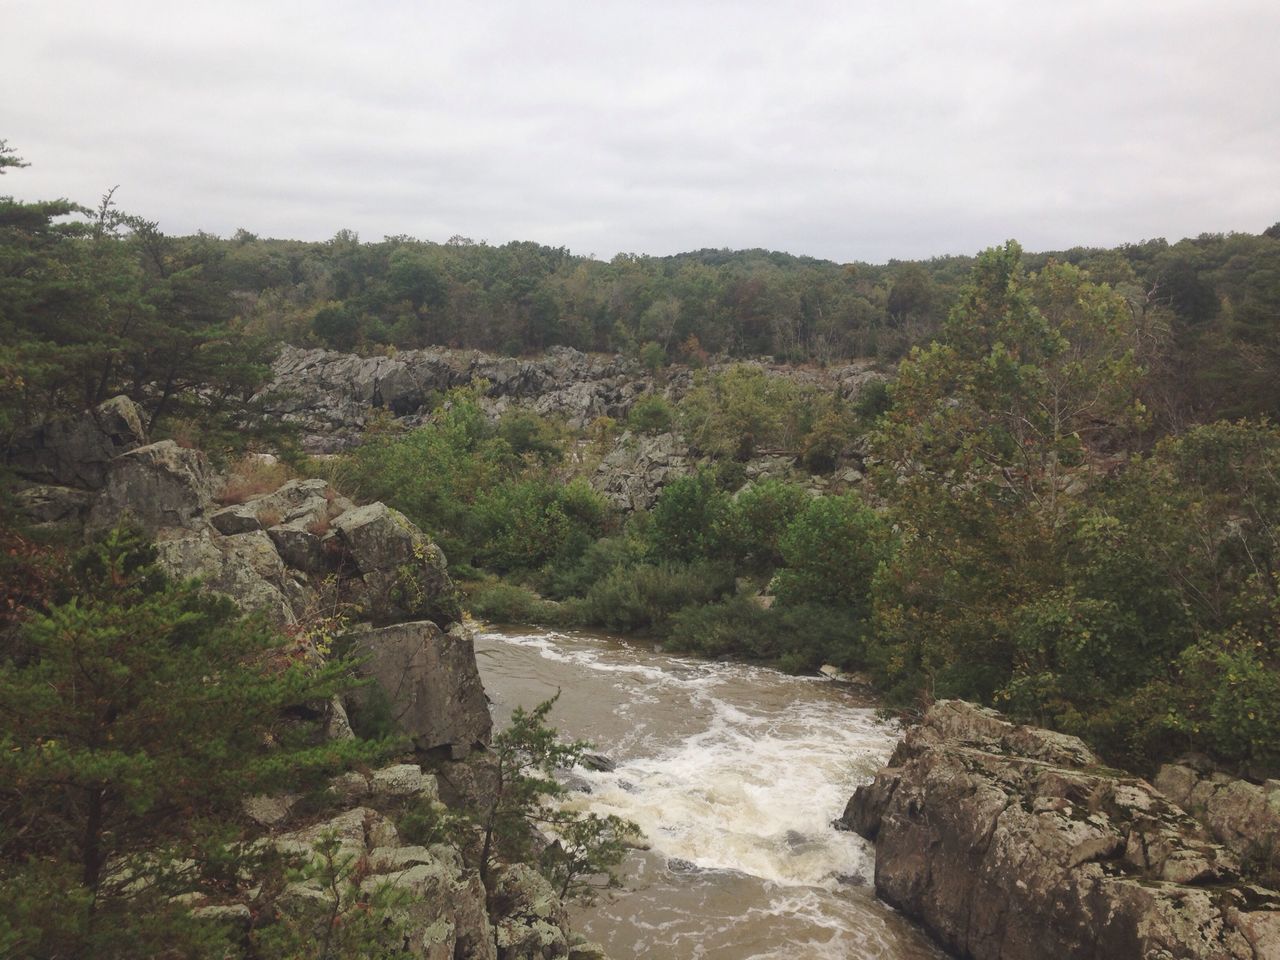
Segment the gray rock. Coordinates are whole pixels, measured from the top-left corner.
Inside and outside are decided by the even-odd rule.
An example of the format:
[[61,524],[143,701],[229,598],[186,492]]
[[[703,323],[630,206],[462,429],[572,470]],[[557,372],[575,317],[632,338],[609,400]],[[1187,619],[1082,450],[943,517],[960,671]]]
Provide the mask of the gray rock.
[[157,542],[158,564],[172,577],[178,579],[198,579],[211,591],[229,597],[245,610],[265,613],[272,622],[282,625],[296,622],[294,603],[305,604],[306,588],[292,578],[267,534],[260,530],[221,538],[206,531],[189,536]]
[[346,511],[332,522],[331,538],[335,540],[351,568],[344,584],[351,601],[359,606],[364,617],[375,623],[383,624],[409,619],[429,618],[442,625],[458,620],[461,615],[457,591],[448,575],[446,561],[441,550],[402,514],[379,502]]
[[492,900],[498,960],[551,960],[568,956],[570,936],[568,920],[564,907],[546,879],[527,864],[515,864],[505,868],[498,876]]
[[375,682],[377,692],[368,687],[356,692],[351,708],[354,717],[377,706],[376,697],[383,696],[397,725],[421,751],[448,746],[455,756],[465,756],[474,745],[488,743],[492,724],[476,664],[472,638],[463,628],[446,633],[433,621],[418,621],[370,630],[357,636],[353,652],[364,659],[359,671]]
[[210,505],[213,493],[213,477],[203,453],[179,446],[170,439],[134,449],[112,460],[106,469],[102,490],[90,511],[86,526],[90,531],[108,528],[129,518],[151,534],[166,528],[189,527]]
[[1161,766],[1153,784],[1206,826],[1214,838],[1240,857],[1264,869],[1280,872],[1280,781],[1271,779],[1257,785],[1216,769],[1202,758],[1192,758],[1183,762]]
[[268,528],[266,532],[274,544],[285,565],[309,574],[322,574],[330,568],[332,558],[327,554],[320,536],[313,532],[315,520],[300,518],[295,520]]
[[256,531],[262,529],[262,524],[258,517],[258,510],[251,504],[235,504],[211,513],[208,518],[211,525],[220,533],[227,535],[231,535]]
[[683,442],[671,432],[649,437],[628,432],[621,436],[615,449],[605,456],[591,481],[592,486],[617,507],[625,511],[647,510],[655,503],[662,489],[673,480],[692,473],[696,466]]
[[98,489],[103,485],[109,465],[115,457],[148,443],[141,409],[128,397],[118,396],[75,418],[48,423],[19,434],[6,451],[5,462],[23,477],[51,485]]
[[1078,739],[1010,723],[997,713],[957,701],[941,701],[907,734],[886,767],[855,793],[843,818],[845,824],[876,843],[876,894],[922,924],[949,950],[974,960],[1052,957],[1071,960],[1131,957],[1263,960],[1280,921],[1280,895],[1241,884],[1231,853],[1206,838],[1194,820],[1146,782],[1104,769]]
[[18,490],[15,494],[16,509],[33,524],[50,525],[60,524],[77,525],[83,522],[94,499],[94,494],[89,490],[43,484],[38,484]]

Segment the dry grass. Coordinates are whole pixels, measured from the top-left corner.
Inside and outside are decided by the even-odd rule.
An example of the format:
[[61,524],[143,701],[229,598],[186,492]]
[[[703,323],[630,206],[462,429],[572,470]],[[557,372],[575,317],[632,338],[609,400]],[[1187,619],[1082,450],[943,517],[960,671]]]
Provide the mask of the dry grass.
[[272,527],[280,523],[283,518],[279,510],[269,508],[261,510],[256,514],[258,521],[263,528],[267,528]]
[[224,485],[215,497],[216,501],[224,506],[244,503],[254,497],[274,491],[291,478],[292,472],[285,464],[252,454],[243,457],[232,465]]
[[307,532],[318,537],[322,537],[329,532],[331,525],[330,517],[323,515],[319,515],[310,521],[306,527]]

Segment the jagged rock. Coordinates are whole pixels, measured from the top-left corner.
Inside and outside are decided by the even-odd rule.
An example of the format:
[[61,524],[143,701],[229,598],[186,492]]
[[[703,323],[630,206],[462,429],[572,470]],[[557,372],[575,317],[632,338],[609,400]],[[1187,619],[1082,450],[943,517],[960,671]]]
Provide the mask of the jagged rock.
[[1205,837],[1197,823],[1146,782],[1103,768],[1079,739],[1007,722],[997,713],[957,701],[941,701],[903,739],[886,768],[852,797],[842,821],[876,843],[876,894],[921,923],[951,951],[974,960],[1018,960],[1051,956],[1064,960],[1135,958],[1263,960],[1280,918],[1280,895],[1240,884],[1234,857]]
[[206,531],[157,543],[158,563],[174,579],[199,578],[208,590],[230,597],[244,610],[264,612],[276,625],[296,622],[294,603],[303,604],[307,594],[305,586],[294,579],[288,571],[267,534],[259,530],[225,537],[215,536]]
[[[387,817],[368,807],[358,807],[323,822],[278,837],[273,843],[282,852],[310,858],[319,842],[332,836],[337,842],[336,856],[365,870],[360,889],[369,895],[384,887],[407,894],[402,903],[391,910],[388,920],[405,928],[405,945],[410,955],[423,960],[496,960],[494,933],[488,919],[485,890],[477,873],[465,867],[458,852],[451,846],[437,844],[430,847],[400,845],[394,825]],[[322,917],[333,896],[315,880],[291,883],[280,899],[282,908]]]
[[455,756],[465,756],[474,745],[488,743],[492,724],[476,664],[472,638],[464,628],[445,632],[433,621],[418,621],[370,630],[357,636],[353,652],[364,659],[359,671],[376,682],[374,688],[362,688],[353,697],[352,714],[378,709],[378,697],[384,697],[395,723],[421,751],[448,746]]
[[569,951],[569,926],[564,907],[546,879],[526,864],[515,864],[505,868],[498,876],[492,900],[499,960],[553,960],[566,957]]
[[127,397],[117,396],[73,419],[54,421],[20,434],[10,445],[5,454],[5,462],[21,476],[42,483],[63,486],[97,489],[103,485],[109,465],[117,456],[148,443],[141,409]]
[[648,510],[655,503],[663,487],[675,479],[693,473],[695,466],[684,444],[671,432],[648,437],[628,432],[623,434],[614,450],[604,457],[591,481],[593,487],[620,509],[628,511]]
[[291,810],[299,798],[298,794],[285,794],[275,795],[256,795],[245,798],[241,803],[246,816],[261,826],[274,827],[284,822],[289,816]]
[[171,440],[165,440],[132,450],[113,459],[106,469],[101,493],[88,514],[87,530],[106,529],[129,517],[150,534],[166,528],[179,528],[191,525],[211,503],[213,491],[213,477],[203,453],[179,446]]
[[331,565],[332,558],[327,554],[320,536],[313,532],[315,522],[301,518],[268,528],[266,532],[274,544],[283,561],[290,567],[311,574],[324,573]]
[[258,517],[258,510],[250,503],[231,505],[210,514],[208,518],[211,525],[220,533],[227,535],[232,535],[262,530],[262,524]]
[[38,484],[16,491],[15,498],[17,510],[33,524],[66,524],[77,525],[83,522],[94,500],[94,494],[87,490],[43,484]]
[[346,511],[334,520],[330,534],[354,569],[344,585],[352,601],[359,606],[364,617],[375,623],[383,624],[410,619],[429,618],[442,625],[458,620],[461,614],[457,591],[449,577],[443,552],[402,514],[378,502]]
[[1271,860],[1270,869],[1280,871],[1280,780],[1268,780],[1260,784],[1251,783],[1218,770],[1202,758],[1188,758],[1180,763],[1162,765],[1154,781],[1155,786],[1204,824],[1214,838],[1240,857],[1255,861]]

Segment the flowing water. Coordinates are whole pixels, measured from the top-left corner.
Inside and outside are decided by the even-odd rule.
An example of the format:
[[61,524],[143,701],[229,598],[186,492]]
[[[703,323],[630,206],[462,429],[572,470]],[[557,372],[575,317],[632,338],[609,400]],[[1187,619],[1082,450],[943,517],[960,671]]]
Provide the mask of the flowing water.
[[572,802],[583,809],[623,816],[641,825],[651,849],[633,854],[623,867],[623,889],[605,893],[594,906],[575,908],[574,927],[602,944],[615,960],[637,957],[710,960],[865,958],[936,960],[942,956],[914,927],[873,897],[873,850],[857,836],[830,828],[855,787],[889,756],[897,734],[845,688],[822,679],[792,677],[764,668],[673,657],[634,643],[585,634],[485,628],[476,637],[477,660],[500,727],[517,704],[530,707],[563,690],[549,721],[566,737],[589,739],[618,765],[612,772],[576,771],[591,793],[576,794]]

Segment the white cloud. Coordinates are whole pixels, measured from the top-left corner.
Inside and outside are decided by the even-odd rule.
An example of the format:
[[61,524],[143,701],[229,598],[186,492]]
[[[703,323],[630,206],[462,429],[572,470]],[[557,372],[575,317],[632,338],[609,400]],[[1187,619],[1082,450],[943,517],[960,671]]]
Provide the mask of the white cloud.
[[118,182],[120,203],[176,233],[202,229],[227,234],[240,225],[265,235],[321,239],[346,226],[369,238],[405,233],[441,241],[455,232],[492,241],[531,239],[608,257],[619,250],[661,254],[702,246],[762,246],[845,261],[968,252],[1013,236],[1038,249],[1225,230],[1259,230],[1280,218],[1279,7],[1272,2],[1077,2],[704,3],[168,3],[7,0],[0,51],[8,68],[0,133],[34,165],[5,178],[2,188],[28,198],[64,195],[87,202]]

